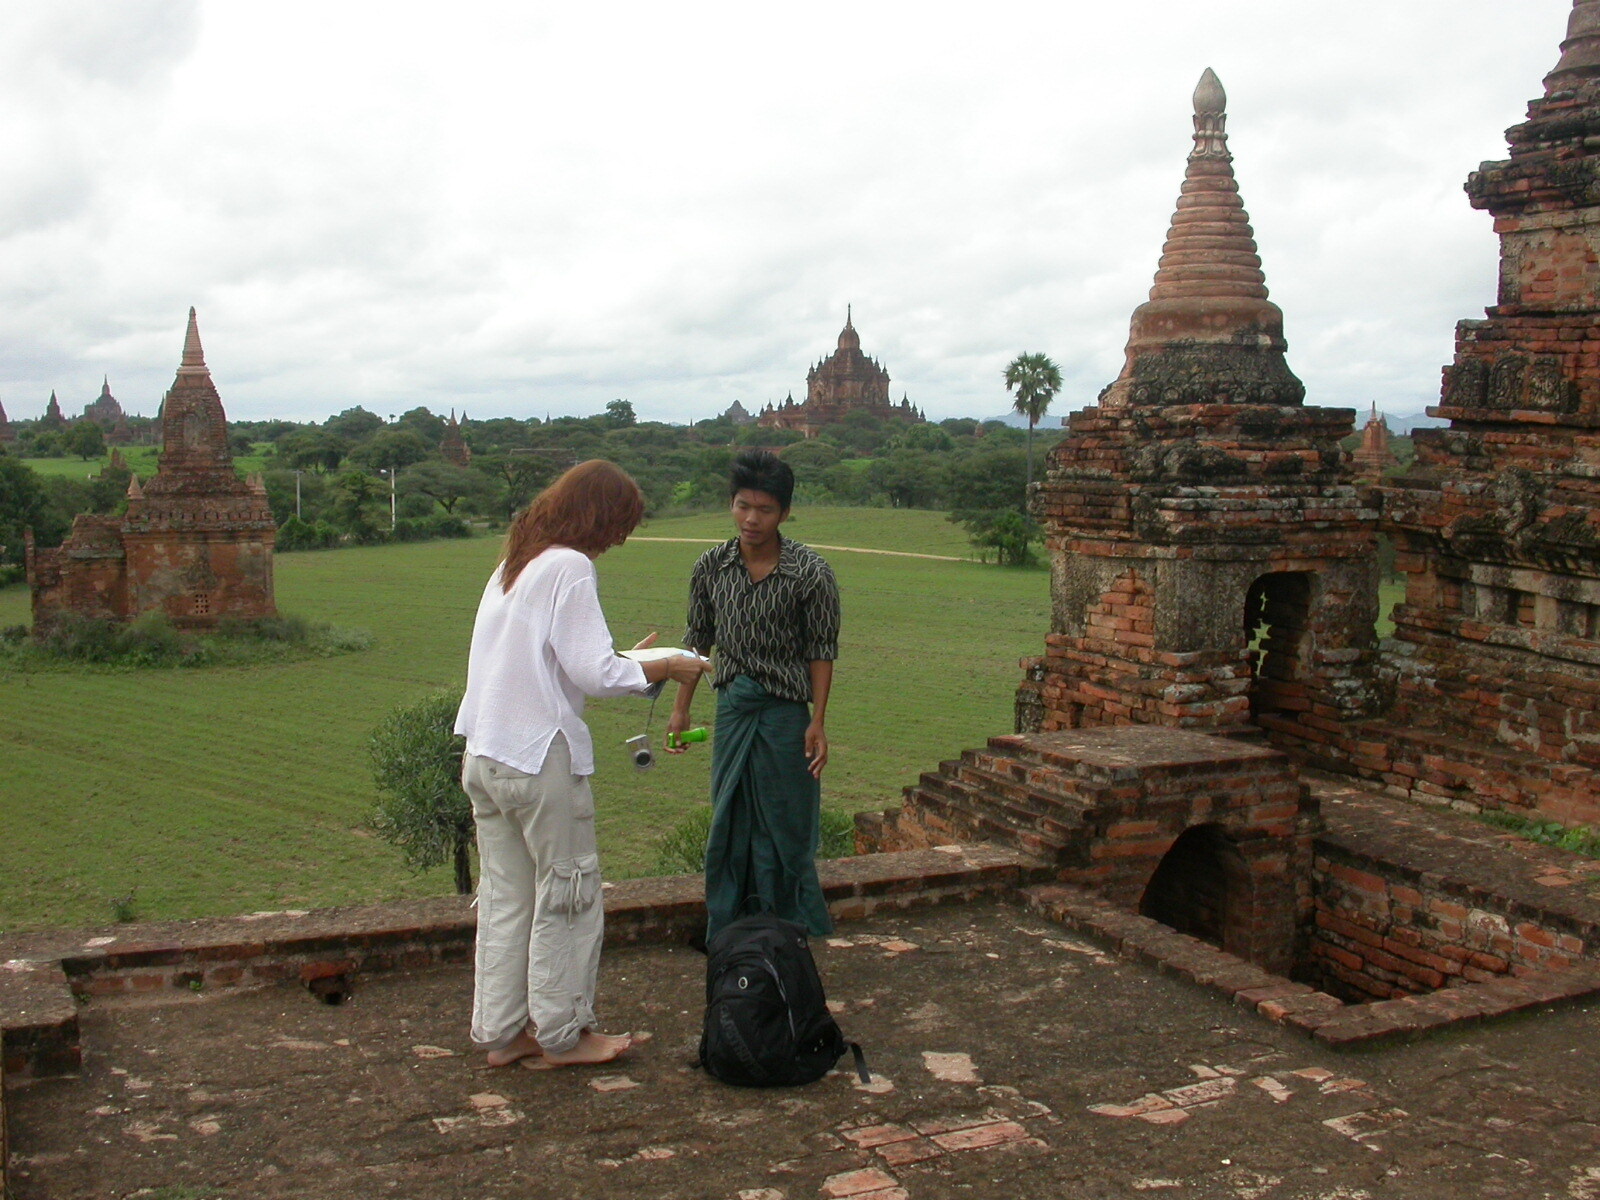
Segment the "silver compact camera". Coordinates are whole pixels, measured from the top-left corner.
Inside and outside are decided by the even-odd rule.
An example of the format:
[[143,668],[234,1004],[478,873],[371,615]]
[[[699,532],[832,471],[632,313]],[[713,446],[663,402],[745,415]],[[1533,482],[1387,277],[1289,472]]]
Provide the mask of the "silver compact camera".
[[642,771],[652,768],[655,764],[655,757],[651,747],[648,734],[639,734],[624,741],[629,757],[637,770]]

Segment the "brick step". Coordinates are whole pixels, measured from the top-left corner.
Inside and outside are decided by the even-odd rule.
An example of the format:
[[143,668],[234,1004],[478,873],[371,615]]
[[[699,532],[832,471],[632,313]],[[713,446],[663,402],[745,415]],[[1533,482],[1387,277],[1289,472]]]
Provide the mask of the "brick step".
[[1087,828],[1069,817],[1064,821],[1020,808],[969,783],[934,773],[925,773],[919,784],[907,789],[908,801],[912,808],[923,807],[963,829],[985,829],[984,838],[1054,857],[1067,849],[1084,843]]
[[1043,834],[1013,825],[991,807],[976,809],[963,800],[933,789],[916,786],[907,789],[906,811],[916,811],[948,827],[959,841],[993,844],[1027,854],[1049,862],[1060,862],[1068,850]]
[[1022,771],[1002,773],[964,760],[942,766],[939,775],[965,784],[996,800],[1002,800],[1017,809],[1058,821],[1065,819],[1075,824],[1084,821],[1090,807],[1083,797],[1074,790],[1042,787],[1018,778]]
[[1085,814],[1080,806],[1062,805],[1037,807],[1018,803],[1003,795],[996,795],[984,781],[974,781],[944,774],[923,774],[920,786],[934,789],[952,799],[981,811],[993,811],[1016,828],[1040,833],[1063,845],[1082,839],[1089,827]]
[[[968,753],[1012,760],[1023,773],[1045,767],[1051,774],[1072,780],[1072,790],[1086,807],[1094,808],[1102,794],[1140,785],[1139,781],[1157,770],[1152,765],[1107,767],[1103,764],[1045,748],[1010,744],[1009,739],[991,739],[990,749]],[[1240,764],[1225,757],[1214,761],[1184,761],[1174,769],[1184,782],[1179,791],[1199,790],[1209,786],[1208,780],[1230,777],[1239,774]],[[1238,732],[1231,728],[1227,730],[1203,730],[1206,735],[1246,743],[1263,741],[1261,737]]]

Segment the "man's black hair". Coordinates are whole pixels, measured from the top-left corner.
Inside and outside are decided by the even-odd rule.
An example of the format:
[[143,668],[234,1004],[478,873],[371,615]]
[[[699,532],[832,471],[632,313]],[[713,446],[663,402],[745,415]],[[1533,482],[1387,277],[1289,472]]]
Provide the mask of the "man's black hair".
[[741,489],[764,492],[774,497],[785,512],[791,507],[795,481],[793,469],[773,453],[763,450],[745,450],[733,460],[729,480],[729,495],[731,500]]

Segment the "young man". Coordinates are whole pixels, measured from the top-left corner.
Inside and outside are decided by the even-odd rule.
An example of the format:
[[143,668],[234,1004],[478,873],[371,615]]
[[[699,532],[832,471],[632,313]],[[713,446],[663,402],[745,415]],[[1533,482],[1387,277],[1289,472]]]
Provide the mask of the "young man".
[[[778,529],[789,514],[794,484],[793,470],[769,451],[746,451],[735,459],[728,483],[736,537],[702,555],[692,569],[686,646],[704,655],[716,650],[715,688],[718,694],[712,769],[713,815],[705,862],[709,941],[726,923],[752,910],[768,911],[801,924],[815,935],[833,930],[814,865],[820,834],[820,777],[828,758],[825,716],[837,650],[840,614],[837,584],[827,563],[811,549],[782,537]],[[673,736],[689,728],[694,683],[681,684],[668,725],[668,751],[681,754]]]

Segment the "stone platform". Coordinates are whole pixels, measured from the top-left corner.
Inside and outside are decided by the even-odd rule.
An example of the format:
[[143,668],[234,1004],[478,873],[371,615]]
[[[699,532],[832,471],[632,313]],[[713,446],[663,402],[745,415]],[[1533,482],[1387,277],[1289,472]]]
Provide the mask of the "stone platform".
[[600,992],[606,1025],[654,1033],[630,1059],[606,1068],[552,1072],[483,1069],[464,1039],[471,972],[452,964],[362,979],[342,1006],[320,1004],[296,983],[246,991],[95,1002],[82,1012],[86,1050],[82,1077],[12,1086],[12,1180],[16,1200],[84,1200],[141,1195],[206,1200],[303,1200],[324,1197],[470,1198],[638,1196],[659,1200],[941,1200],[969,1196],[1090,1200],[1151,1195],[1236,1200],[1592,1196],[1600,1186],[1600,1151],[1591,1114],[1600,1066],[1586,1048],[1600,1031],[1600,1008],[1590,1003],[1526,1021],[1354,1055],[1337,1053],[1260,1019],[1215,993],[1126,962],[1035,914],[991,901],[866,917],[816,946],[845,1033],[863,1044],[875,1079],[866,1089],[844,1073],[799,1090],[744,1091],[717,1085],[689,1066],[698,1032],[704,959],[682,946],[634,945],[607,952]]

